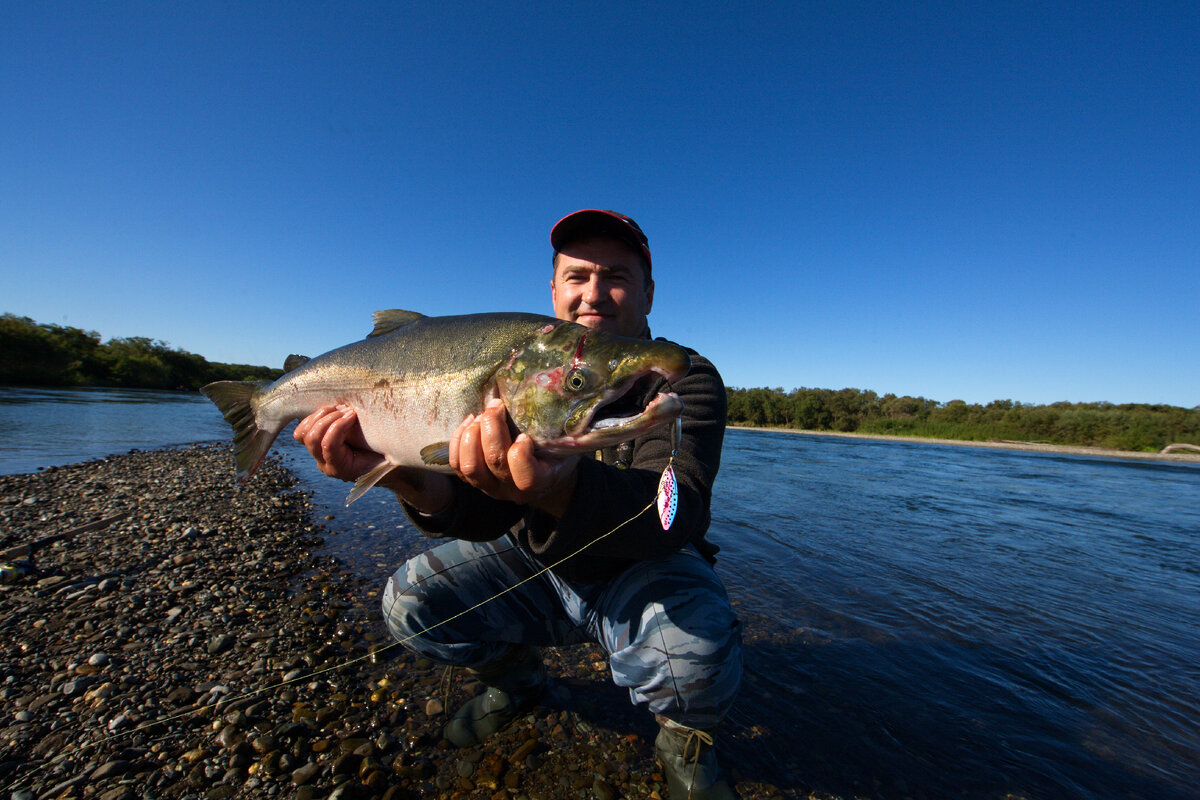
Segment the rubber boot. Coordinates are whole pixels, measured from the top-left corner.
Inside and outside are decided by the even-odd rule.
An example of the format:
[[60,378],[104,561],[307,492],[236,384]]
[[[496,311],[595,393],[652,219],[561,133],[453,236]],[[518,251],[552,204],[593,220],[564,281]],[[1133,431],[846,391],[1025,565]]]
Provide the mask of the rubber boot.
[[666,777],[670,800],[737,800],[738,796],[727,781],[717,762],[713,736],[710,732],[688,728],[663,717],[655,716],[661,728],[655,742],[655,750]]
[[443,731],[444,738],[461,749],[477,745],[537,705],[547,686],[546,672],[538,649],[522,645],[514,645],[511,651],[498,660],[484,667],[468,670],[487,686],[487,690],[464,703],[452,716]]

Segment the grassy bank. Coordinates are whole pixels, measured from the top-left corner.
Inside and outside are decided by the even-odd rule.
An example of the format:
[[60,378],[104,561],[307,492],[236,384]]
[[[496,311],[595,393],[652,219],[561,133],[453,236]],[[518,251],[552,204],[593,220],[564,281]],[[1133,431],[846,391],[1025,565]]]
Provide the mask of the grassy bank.
[[922,397],[898,396],[854,389],[797,389],[786,394],[782,389],[728,389],[730,423],[740,425],[841,433],[853,433],[978,442],[1004,441],[1157,453],[1169,445],[1181,443],[1200,445],[1200,407],[1190,409],[1162,404],[1062,403],[1031,405],[1009,400],[997,400],[984,405],[955,400],[944,403]]
[[1000,439],[985,441],[920,436],[853,432],[840,432],[764,426],[730,425],[736,429],[804,435],[901,442],[964,446],[1093,456],[1098,457],[1164,461],[1200,464],[1200,452],[1190,453],[1180,452],[1172,453],[1135,451],[1091,446],[1055,444],[1042,442],[1031,442]]

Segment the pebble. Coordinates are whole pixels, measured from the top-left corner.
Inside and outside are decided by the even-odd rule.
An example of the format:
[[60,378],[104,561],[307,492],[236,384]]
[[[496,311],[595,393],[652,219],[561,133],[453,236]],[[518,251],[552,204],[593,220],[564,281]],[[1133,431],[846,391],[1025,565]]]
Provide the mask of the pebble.
[[227,634],[223,634],[213,638],[209,643],[207,649],[209,654],[212,655],[223,653],[233,647],[236,640],[232,635]]
[[312,780],[317,774],[321,768],[319,764],[315,762],[310,762],[292,771],[291,780],[295,786],[302,786]]

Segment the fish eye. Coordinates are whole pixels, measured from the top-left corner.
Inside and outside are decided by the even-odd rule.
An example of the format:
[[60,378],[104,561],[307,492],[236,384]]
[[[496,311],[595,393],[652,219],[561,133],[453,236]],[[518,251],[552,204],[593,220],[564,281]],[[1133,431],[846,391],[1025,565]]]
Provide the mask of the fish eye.
[[586,373],[581,369],[576,368],[571,370],[566,377],[565,382],[565,386],[572,391],[579,391],[586,387],[588,382]]

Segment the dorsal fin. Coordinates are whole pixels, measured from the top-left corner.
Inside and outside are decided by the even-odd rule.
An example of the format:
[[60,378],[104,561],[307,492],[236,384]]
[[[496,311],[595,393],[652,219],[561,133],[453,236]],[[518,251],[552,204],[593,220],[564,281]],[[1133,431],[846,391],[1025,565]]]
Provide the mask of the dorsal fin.
[[290,354],[285,360],[283,367],[285,372],[290,372],[298,368],[311,360],[310,357],[296,354]]
[[393,332],[419,319],[426,317],[418,312],[396,309],[376,311],[373,315],[375,323],[373,330],[369,333],[367,338],[376,337]]

